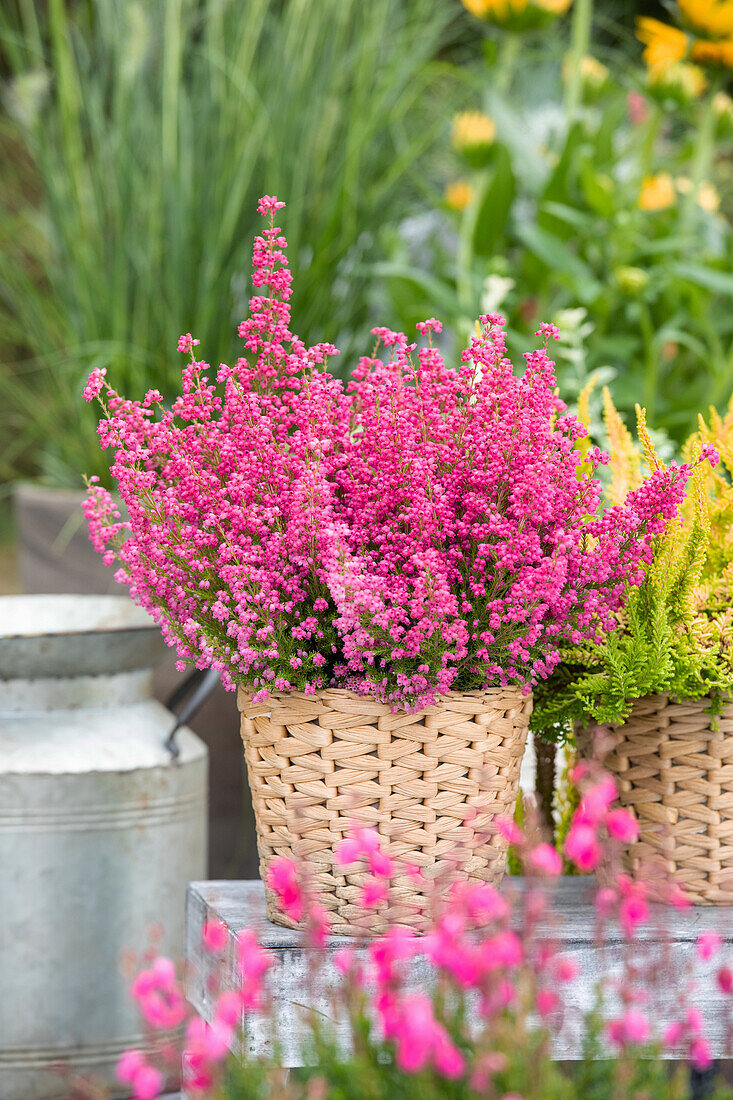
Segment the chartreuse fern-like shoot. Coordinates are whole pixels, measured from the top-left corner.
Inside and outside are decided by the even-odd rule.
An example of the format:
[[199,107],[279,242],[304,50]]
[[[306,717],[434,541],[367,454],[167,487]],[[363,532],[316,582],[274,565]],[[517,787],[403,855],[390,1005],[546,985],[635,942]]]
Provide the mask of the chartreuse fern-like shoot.
[[[637,698],[663,692],[685,699],[711,698],[714,711],[733,694],[733,398],[725,417],[712,408],[707,421],[700,415],[698,430],[684,444],[682,457],[692,468],[679,518],[670,519],[656,540],[652,559],[646,566],[643,583],[628,590],[624,606],[617,614],[619,628],[606,632],[601,644],[586,643],[565,647],[561,664],[550,679],[535,688],[534,727],[551,740],[570,737],[574,721],[624,722]],[[604,391],[604,423],[609,455],[605,500],[608,506],[621,506],[644,479],[644,465],[652,474],[665,470],[647,429],[645,411],[637,406],[637,438],[636,442],[618,414],[607,387]],[[586,392],[579,401],[581,416],[589,401]]]

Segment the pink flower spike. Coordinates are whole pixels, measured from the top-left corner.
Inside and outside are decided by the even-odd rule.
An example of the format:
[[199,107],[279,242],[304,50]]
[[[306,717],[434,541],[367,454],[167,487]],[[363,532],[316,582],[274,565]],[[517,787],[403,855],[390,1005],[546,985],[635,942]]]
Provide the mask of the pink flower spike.
[[82,393],[83,399],[88,402],[99,396],[104,386],[107,368],[95,368],[90,373],[87,384]]
[[708,931],[703,933],[698,937],[696,945],[698,957],[704,961],[708,960],[719,950],[722,945],[722,939],[716,932]]
[[518,845],[522,843],[524,839],[523,833],[513,819],[503,814],[499,814],[494,817],[493,821],[497,830],[504,839],[511,845]]
[[532,868],[542,874],[552,877],[560,876],[563,868],[562,859],[554,847],[547,843],[542,843],[532,850],[529,856],[529,862]]
[[278,200],[276,196],[264,195],[258,200],[258,212],[262,215],[272,212],[275,212],[285,207],[285,202]]
[[204,924],[202,935],[202,942],[204,947],[208,952],[216,954],[222,952],[226,946],[228,931],[226,926],[223,922],[216,920],[208,921]]
[[200,340],[192,337],[191,333],[187,333],[179,338],[177,349],[178,352],[185,353],[190,353],[194,346],[200,345]]

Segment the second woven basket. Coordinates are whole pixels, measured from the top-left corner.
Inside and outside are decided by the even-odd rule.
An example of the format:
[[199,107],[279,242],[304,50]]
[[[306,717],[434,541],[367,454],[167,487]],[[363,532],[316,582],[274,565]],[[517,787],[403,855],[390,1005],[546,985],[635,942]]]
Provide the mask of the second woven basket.
[[621,804],[634,811],[640,825],[640,840],[630,847],[625,857],[629,871],[636,875],[649,875],[655,861],[694,903],[733,904],[733,705],[727,705],[719,715],[713,716],[709,697],[694,702],[672,701],[666,693],[638,699],[626,723],[610,728],[613,746],[603,764],[615,777],[619,788]]
[[[428,901],[414,877],[403,870],[413,863],[430,879],[449,865],[454,877],[466,881],[499,883],[506,867],[506,841],[490,827],[496,813],[513,815],[518,793],[520,768],[531,709],[531,697],[507,690],[455,693],[440,697],[439,704],[413,714],[392,711],[390,707],[345,689],[324,690],[311,697],[300,693],[273,693],[264,703],[252,704],[249,693],[240,687],[238,701],[242,716],[242,734],[256,820],[261,875],[264,880],[273,857],[284,856],[306,861],[322,904],[329,910],[333,932],[345,934],[373,933],[394,922],[420,930],[426,924]],[[383,849],[399,862],[400,870],[392,882],[389,898],[376,912],[362,907],[359,900],[367,875],[362,867],[344,868],[335,865],[334,848],[355,823],[374,826],[381,836]],[[272,894],[267,889],[267,913],[273,922],[293,924],[277,910]]]

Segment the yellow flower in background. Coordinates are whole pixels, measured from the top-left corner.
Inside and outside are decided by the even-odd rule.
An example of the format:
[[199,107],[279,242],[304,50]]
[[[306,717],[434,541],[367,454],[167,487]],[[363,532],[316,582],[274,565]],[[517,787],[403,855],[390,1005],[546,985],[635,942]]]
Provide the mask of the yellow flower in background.
[[712,105],[716,118],[716,129],[718,137],[729,137],[733,132],[733,99],[726,93],[721,91],[715,94],[712,101]]
[[691,56],[694,61],[700,64],[729,68],[733,68],[733,38],[714,41],[699,39],[693,42]]
[[678,7],[684,19],[694,31],[700,34],[714,38],[724,38],[733,37],[733,0],[678,0]]
[[512,31],[535,29],[543,25],[553,18],[566,14],[574,0],[461,0],[467,10],[477,17]]
[[634,297],[643,291],[649,283],[650,277],[648,273],[643,269],[635,266],[619,266],[614,271],[614,276],[619,287],[623,293],[631,297]]
[[712,101],[713,109],[716,115],[720,117],[728,117],[733,121],[733,99],[727,93],[720,91],[715,94]]
[[466,111],[455,115],[451,130],[451,141],[454,148],[474,167],[481,167],[488,162],[492,145],[495,139],[496,129],[494,121],[487,115],[480,111]]
[[639,207],[646,212],[658,211],[666,209],[674,205],[676,201],[675,185],[672,176],[667,171],[657,175],[648,177],[644,179],[638,202]]
[[709,182],[702,182],[699,187],[697,195],[697,202],[701,209],[710,213],[716,213],[720,207],[720,196],[713,184]]
[[699,66],[686,62],[674,62],[666,66],[649,67],[647,73],[647,84],[649,91],[658,98],[663,99],[671,98],[681,104],[688,103],[700,97],[707,88],[707,80],[704,72]]
[[461,212],[469,205],[473,198],[473,188],[470,182],[466,180],[457,180],[448,184],[445,189],[444,197],[445,201],[450,208],[457,212]]
[[[703,181],[697,189],[696,200],[699,207],[706,212],[713,213],[718,212],[720,205],[720,196],[713,184],[708,181]],[[689,177],[681,176],[675,179],[675,186],[678,193],[684,196],[691,194],[694,188],[693,182]]]
[[648,17],[638,17],[637,22],[637,36],[644,45],[643,59],[651,70],[662,70],[689,57],[696,64],[733,68],[733,0],[678,0],[679,11],[690,29],[690,33]]
[[[608,80],[610,75],[609,69],[592,55],[584,55],[580,61],[580,71],[581,81],[585,88],[591,91],[598,91],[604,87]],[[573,55],[569,52],[564,59],[562,69],[562,75],[564,82],[568,83],[572,75]]]
[[689,47],[689,38],[683,31],[650,17],[639,17],[637,21],[637,37],[645,46],[643,53],[643,59],[650,69],[661,70],[674,63],[682,61],[685,57]]

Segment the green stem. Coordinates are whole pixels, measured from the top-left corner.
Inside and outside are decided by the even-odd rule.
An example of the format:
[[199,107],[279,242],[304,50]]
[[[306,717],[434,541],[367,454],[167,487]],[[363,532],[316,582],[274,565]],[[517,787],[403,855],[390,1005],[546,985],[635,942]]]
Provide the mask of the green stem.
[[565,107],[569,123],[575,120],[579,112],[582,100],[582,78],[581,67],[582,59],[589,53],[593,12],[593,0],[575,0],[572,19],[569,74],[565,92]]
[[499,47],[493,84],[496,92],[500,95],[505,95],[510,91],[513,77],[520,50],[520,35],[512,33],[505,33]]
[[654,416],[658,382],[658,352],[655,339],[654,327],[648,307],[644,302],[638,302],[639,324],[644,346],[645,367],[644,386],[644,406],[648,414],[649,422],[653,422]]
[[710,173],[714,158],[716,118],[713,102],[715,91],[714,86],[710,91],[704,105],[701,123],[699,127],[693,150],[692,185],[690,192],[685,198],[682,210],[680,227],[683,235],[690,233],[695,216],[700,184],[706,180]]
[[650,112],[645,127],[640,150],[639,164],[641,180],[651,175],[653,171],[657,140],[661,126],[662,116],[661,108],[656,104],[652,104],[650,108]]

